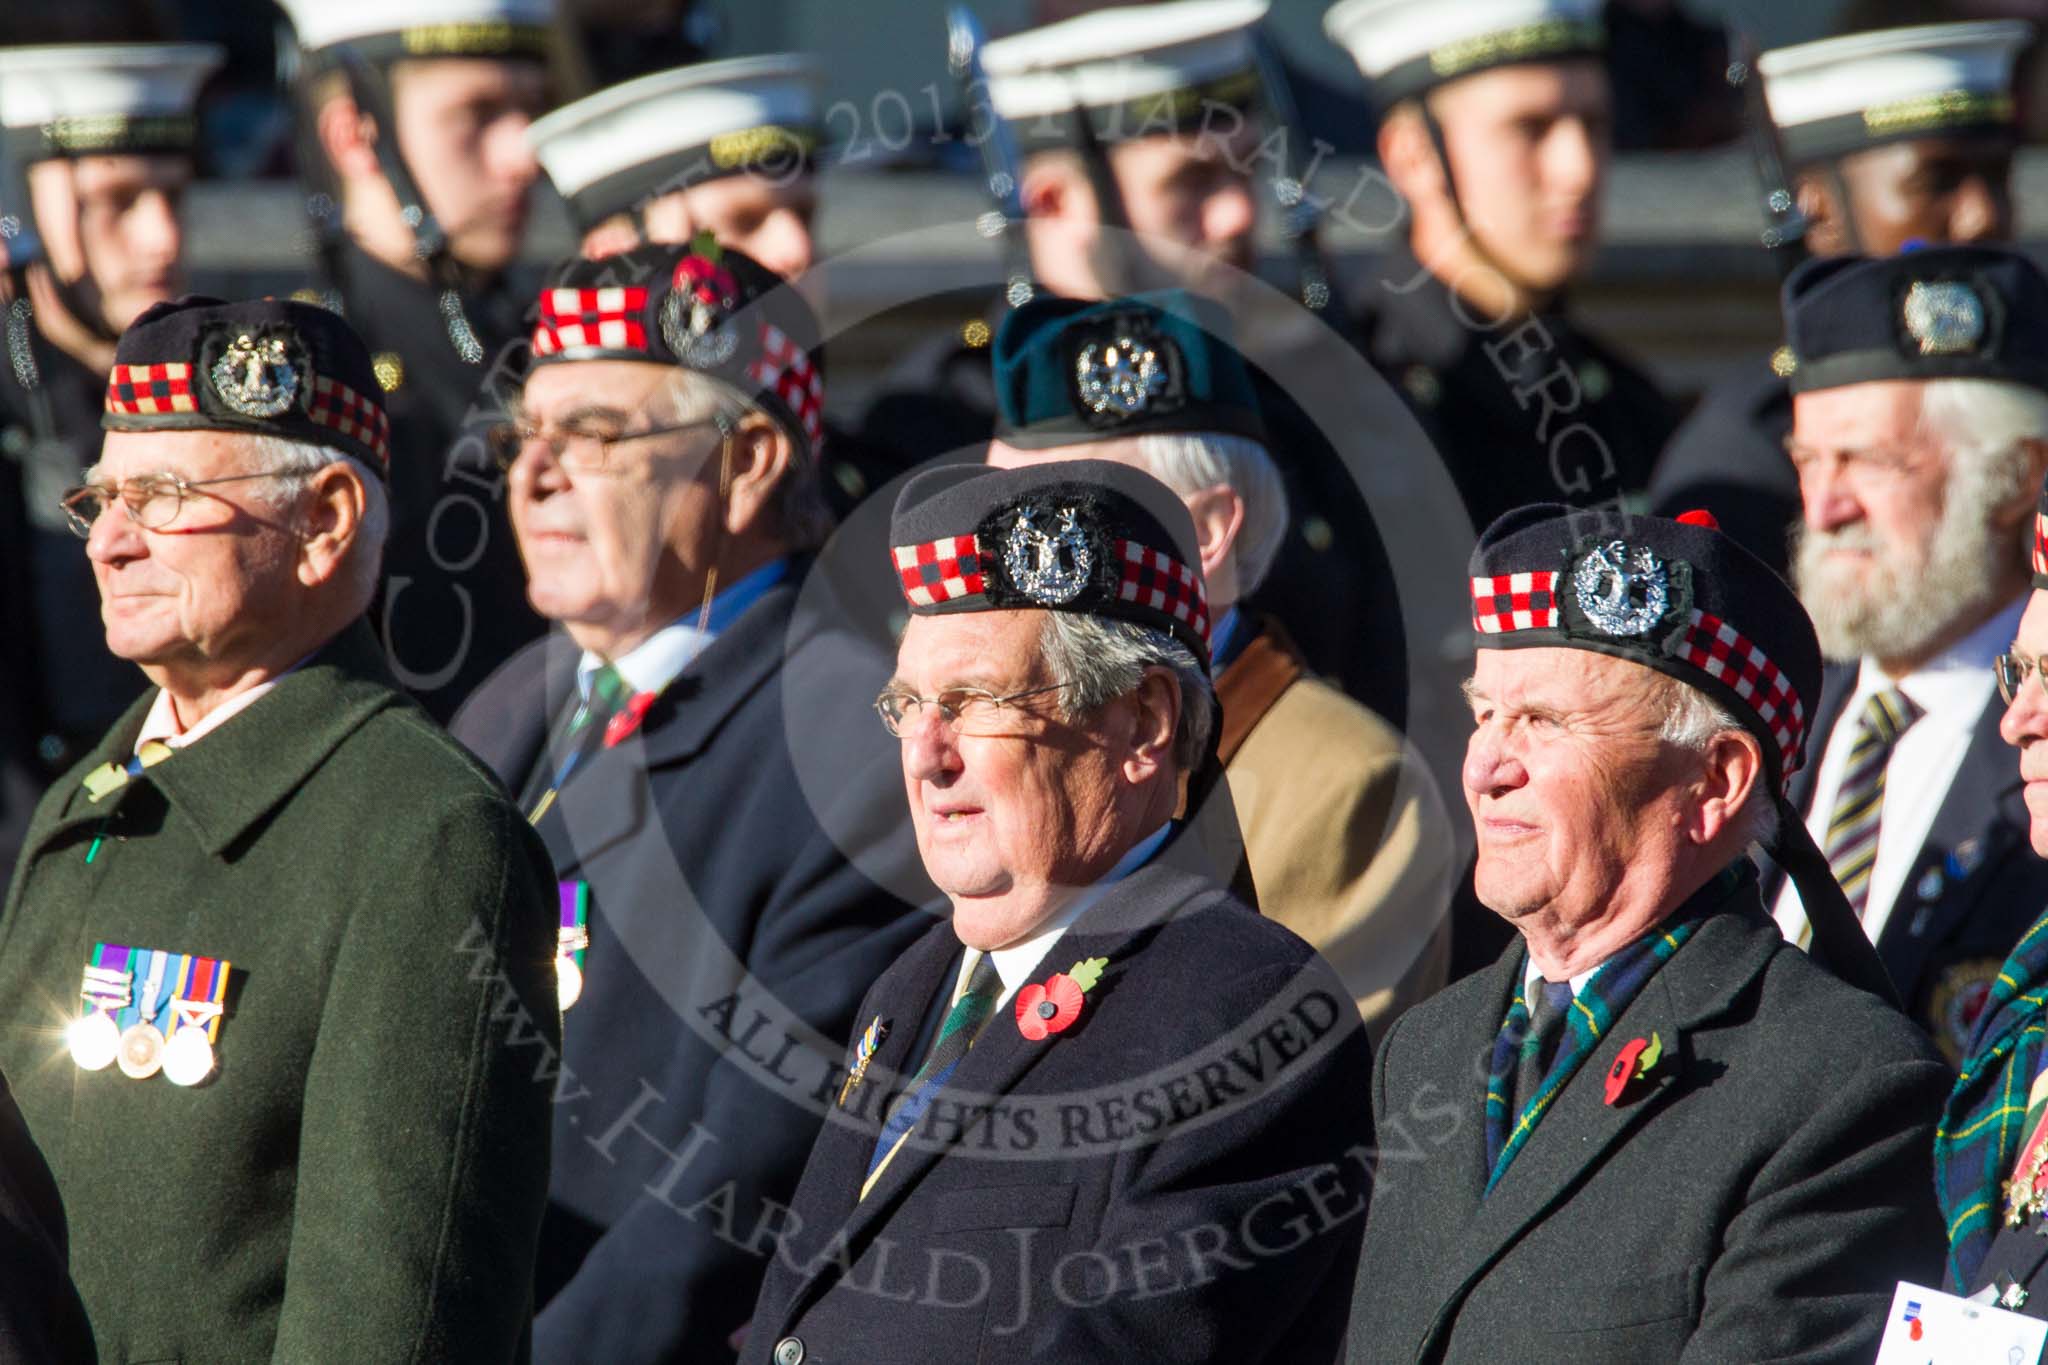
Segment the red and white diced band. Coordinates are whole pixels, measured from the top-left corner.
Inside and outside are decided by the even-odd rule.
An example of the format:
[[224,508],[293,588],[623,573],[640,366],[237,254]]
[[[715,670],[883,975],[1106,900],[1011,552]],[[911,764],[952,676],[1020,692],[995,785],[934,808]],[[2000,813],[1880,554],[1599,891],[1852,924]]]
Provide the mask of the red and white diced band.
[[749,366],[748,377],[761,388],[774,392],[798,419],[814,450],[821,444],[824,435],[822,418],[824,388],[821,374],[810,356],[774,325],[763,322],[760,329],[761,355]]
[[308,413],[311,420],[370,447],[388,473],[391,460],[389,441],[390,425],[388,416],[383,409],[340,381],[316,374],[313,386],[313,397]]
[[1787,779],[1802,765],[1802,744],[1805,729],[1802,703],[1790,682],[1755,644],[1717,616],[1695,609],[1678,655],[1731,688],[1765,723],[1780,746],[1783,776]]
[[981,553],[977,536],[965,535],[914,545],[894,547],[892,552],[905,598],[914,606],[928,606],[981,594],[986,590]]
[[1471,584],[1474,629],[1483,634],[1500,634],[1519,630],[1557,628],[1559,620],[1555,591],[1558,574],[1553,571],[1535,571],[1473,578]]
[[582,349],[647,351],[648,343],[644,319],[649,290],[640,286],[620,286],[595,289],[555,288],[544,290],[540,298],[540,317],[531,338],[534,356],[545,356]]
[[1206,644],[1210,633],[1210,620],[1201,576],[1169,555],[1128,539],[1115,541],[1115,551],[1121,567],[1119,598],[1156,609],[1191,627]]
[[192,366],[188,363],[166,363],[150,365],[115,365],[110,374],[105,403],[106,412],[124,415],[147,415],[197,412],[197,402],[192,389]]

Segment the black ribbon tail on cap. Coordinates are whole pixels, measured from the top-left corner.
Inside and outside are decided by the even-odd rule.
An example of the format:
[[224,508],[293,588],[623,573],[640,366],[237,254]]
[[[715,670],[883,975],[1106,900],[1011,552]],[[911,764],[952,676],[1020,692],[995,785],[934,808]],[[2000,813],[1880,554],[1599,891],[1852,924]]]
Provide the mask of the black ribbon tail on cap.
[[1896,987],[1842,891],[1821,849],[1815,844],[1800,813],[1781,797],[1778,802],[1779,826],[1778,836],[1768,850],[1797,888],[1812,931],[1811,957],[1844,981],[1903,1009]]

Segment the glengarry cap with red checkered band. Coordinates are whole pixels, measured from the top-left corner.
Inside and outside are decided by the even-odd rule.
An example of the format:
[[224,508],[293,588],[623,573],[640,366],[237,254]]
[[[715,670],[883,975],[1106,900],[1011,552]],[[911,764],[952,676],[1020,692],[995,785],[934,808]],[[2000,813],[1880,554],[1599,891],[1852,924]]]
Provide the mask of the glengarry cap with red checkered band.
[[556,267],[540,294],[531,345],[534,366],[596,360],[621,360],[680,366],[721,380],[768,412],[815,457],[823,442],[824,373],[819,328],[808,303],[782,277],[738,250],[721,246],[705,233],[686,245],[654,244],[595,260],[575,258]]
[[1193,523],[1180,498],[1155,478],[1118,462],[1080,459],[1014,469],[961,465],[929,470],[906,481],[895,505],[891,527],[891,564],[913,615],[1034,608],[1088,614],[1139,624],[1171,634],[1208,666],[1210,620]]
[[1722,532],[1710,514],[1690,511],[1676,520],[1541,503],[1506,513],[1483,533],[1469,563],[1476,645],[1482,649],[1571,648],[1628,659],[1696,688],[1716,701],[1759,741],[1764,763],[1760,793],[1778,806],[1778,834],[1766,851],[1792,876],[1814,928],[1816,955],[1847,980],[1890,997],[1890,982],[1800,815],[1785,797],[1786,782],[1803,764],[1822,677],[1822,657],[1812,622],[1792,589],[1768,566]]
[[101,425],[107,430],[138,431],[161,429],[216,430],[275,436],[333,449],[370,467],[380,478],[390,478],[390,426],[366,346],[345,320],[327,309],[295,301],[270,299],[231,303],[207,297],[190,296],[148,308],[121,336],[109,376]]

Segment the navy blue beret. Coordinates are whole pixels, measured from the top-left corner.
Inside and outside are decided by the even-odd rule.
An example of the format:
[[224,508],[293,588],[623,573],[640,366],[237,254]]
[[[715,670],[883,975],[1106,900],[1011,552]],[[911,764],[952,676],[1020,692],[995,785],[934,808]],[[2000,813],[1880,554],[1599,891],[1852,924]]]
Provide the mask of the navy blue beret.
[[1180,498],[1152,476],[1118,462],[1079,459],[1013,469],[953,464],[911,477],[899,493],[891,523],[892,564],[913,615],[1035,608],[1095,615],[1170,632],[1207,665],[1210,621],[1194,526]]
[[2012,381],[2048,390],[2048,279],[2024,254],[2001,247],[1942,245],[1881,258],[1853,256],[1815,259],[1795,270],[1784,285],[1783,300],[1793,369],[1788,382],[1795,393],[1875,381],[1959,378]]
[[389,478],[390,426],[366,346],[348,323],[336,313],[309,303],[270,299],[231,303],[208,297],[192,296],[151,306],[128,327],[118,342],[104,403],[102,426],[107,430],[197,429],[265,434],[337,449]]

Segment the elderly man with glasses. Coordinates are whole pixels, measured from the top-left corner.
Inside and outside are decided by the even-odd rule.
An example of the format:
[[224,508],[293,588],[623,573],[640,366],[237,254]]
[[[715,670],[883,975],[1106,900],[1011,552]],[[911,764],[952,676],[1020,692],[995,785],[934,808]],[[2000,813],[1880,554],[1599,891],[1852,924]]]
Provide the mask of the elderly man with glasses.
[[[893,756],[860,708],[887,674],[883,660],[799,605],[836,591],[807,572],[825,526],[816,476],[823,385],[816,324],[800,296],[756,261],[704,238],[563,265],[541,293],[531,368],[516,416],[495,433],[532,605],[560,630],[515,656],[463,707],[453,729],[502,776],[548,845],[559,890],[558,987],[534,1008],[564,1009],[565,1071],[556,1106],[556,1154],[538,1272],[537,1358],[634,1362],[728,1358],[774,1245],[748,1234],[787,1202],[835,1083],[827,1080],[861,992],[927,921],[911,905],[930,897],[902,818],[856,826],[820,810],[874,784],[860,770]],[[829,679],[823,700],[790,679]]]
[[[2000,1307],[2048,1318],[2048,1005],[2048,914],[2037,899],[2031,906],[2032,922],[2009,953],[1987,991],[1935,1140],[1937,1190],[1948,1226],[1950,1249],[1944,1288],[1963,1294],[1994,1296]],[[2048,857],[2048,485],[2043,485],[2033,522],[2032,587],[2010,649],[1995,660],[1994,675],[2004,707],[1998,733],[2018,751],[2017,776],[2027,842],[2037,862]]]
[[529,1327],[527,1284],[544,1199],[549,1091],[533,1074],[555,1052],[556,1016],[511,1008],[543,989],[553,927],[544,850],[488,775],[397,691],[365,623],[387,521],[388,431],[367,351],[339,317],[307,304],[190,299],[151,308],[122,336],[106,391],[102,457],[65,502],[97,579],[107,646],[156,684],[40,802],[0,920],[0,1061],[57,1179],[70,1220],[71,1265],[104,1359],[402,1360],[467,1354],[514,1359]]
[[806,1166],[741,1359],[754,1365],[828,1361],[1333,1361],[1341,1339],[1370,1166],[1369,1047],[1345,986],[1299,937],[1236,902],[1208,872],[1210,848],[1180,821],[1217,780],[1207,607],[1194,526],[1178,496],[1124,464],[1083,460],[1014,471],[952,466],[914,476],[894,506],[890,560],[911,612],[878,710],[900,746],[901,778],[925,867],[953,909],[879,977],[855,1016],[846,1084]]

